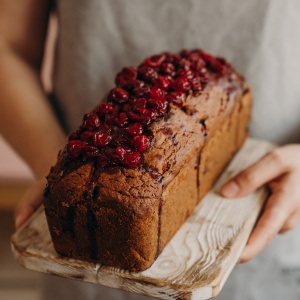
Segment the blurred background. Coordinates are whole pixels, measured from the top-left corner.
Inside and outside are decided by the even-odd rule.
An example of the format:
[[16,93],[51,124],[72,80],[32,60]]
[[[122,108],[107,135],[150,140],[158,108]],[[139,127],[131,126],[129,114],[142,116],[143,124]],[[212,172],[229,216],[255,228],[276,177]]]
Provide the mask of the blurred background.
[[[39,289],[40,285],[41,275],[35,272],[23,269],[14,259],[10,247],[10,238],[14,231],[14,226],[13,211],[15,206],[18,202],[27,188],[34,180],[32,173],[28,167],[18,155],[6,142],[0,133],[0,243],[1,247],[0,254],[0,300],[36,300],[40,299],[40,293]],[[51,92],[52,86],[51,81],[53,54],[57,28],[57,21],[55,16],[51,16],[48,31],[43,68],[41,76],[44,87],[47,92]]]

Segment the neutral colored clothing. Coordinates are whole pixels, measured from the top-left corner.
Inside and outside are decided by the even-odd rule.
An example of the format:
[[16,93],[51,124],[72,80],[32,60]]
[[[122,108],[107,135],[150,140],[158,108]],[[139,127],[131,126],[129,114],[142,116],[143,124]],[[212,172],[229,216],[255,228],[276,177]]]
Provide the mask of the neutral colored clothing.
[[[60,24],[55,64],[54,81],[55,96],[60,104],[69,128],[74,129],[79,125],[83,114],[93,108],[108,89],[112,88],[114,76],[124,65],[136,65],[147,56],[164,51],[176,52],[184,48],[200,48],[217,55],[225,57],[249,80],[254,92],[254,103],[250,135],[279,143],[300,142],[300,86],[299,82],[300,64],[299,54],[300,50],[300,0],[250,0],[246,1],[232,0],[78,0],[57,0],[57,8]],[[249,263],[235,268],[219,297],[223,300],[237,300],[244,299],[259,300],[300,299],[300,227],[284,236],[280,236],[256,258]],[[48,295],[47,299],[143,299],[144,297],[95,286],[58,279],[62,287],[52,292],[53,298]],[[60,298],[55,293],[61,293],[65,290],[67,294]],[[79,290],[84,292],[86,296],[80,296]]]

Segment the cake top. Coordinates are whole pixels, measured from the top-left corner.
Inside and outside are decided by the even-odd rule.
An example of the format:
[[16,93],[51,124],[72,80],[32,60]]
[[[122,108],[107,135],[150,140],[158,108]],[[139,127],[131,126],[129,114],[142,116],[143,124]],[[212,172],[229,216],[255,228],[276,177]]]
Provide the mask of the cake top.
[[230,77],[233,72],[233,68],[225,59],[216,57],[198,49],[196,50],[183,50],[178,54],[164,53],[146,58],[138,67],[125,67],[116,76],[115,80],[116,86],[109,93],[105,102],[100,104],[90,113],[84,115],[82,123],[76,132],[71,133],[68,138],[67,151],[70,160],[95,160],[98,166],[102,168],[118,165],[131,168],[139,166],[142,160],[142,153],[150,149],[154,139],[148,125],[162,118],[174,107],[184,109],[185,101],[188,95],[199,95],[204,89],[210,78]]

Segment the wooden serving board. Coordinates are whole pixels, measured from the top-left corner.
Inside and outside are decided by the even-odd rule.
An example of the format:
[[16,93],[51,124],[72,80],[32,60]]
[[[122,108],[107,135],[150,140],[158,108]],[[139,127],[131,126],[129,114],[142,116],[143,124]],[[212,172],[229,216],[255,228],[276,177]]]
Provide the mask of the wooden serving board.
[[237,261],[255,224],[267,195],[267,190],[262,188],[251,194],[240,199],[231,200],[223,198],[217,194],[218,189],[227,179],[256,161],[271,150],[274,146],[267,142],[252,139],[248,139],[244,146],[234,158],[215,186],[198,205],[193,214],[180,229],[163,251],[152,266],[148,270],[138,273],[132,273],[122,270],[102,266],[97,264],[66,258],[57,254],[53,247],[47,225],[43,207],[38,210],[27,223],[22,226],[11,238],[13,254],[21,265],[32,270],[102,285],[163,299],[209,299],[217,296]]

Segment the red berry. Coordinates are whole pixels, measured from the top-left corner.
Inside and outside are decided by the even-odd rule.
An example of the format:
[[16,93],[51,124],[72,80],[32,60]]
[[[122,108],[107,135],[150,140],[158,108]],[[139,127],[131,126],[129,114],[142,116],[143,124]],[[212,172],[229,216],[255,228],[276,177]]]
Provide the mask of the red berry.
[[202,58],[206,61],[206,67],[210,70],[214,72],[216,72],[222,75],[224,75],[225,71],[225,68],[223,64],[215,57],[205,52],[202,52],[201,54]]
[[202,90],[202,86],[200,77],[198,76],[193,77],[190,81],[191,87],[191,88],[193,92],[198,92]]
[[101,103],[98,105],[98,109],[97,110],[100,115],[103,115],[113,112],[113,108],[112,104],[108,103]]
[[85,132],[81,133],[80,138],[82,141],[87,141],[87,142],[91,140],[93,138],[94,134],[94,132],[90,131],[83,131]]
[[111,90],[109,95],[108,98],[110,100],[119,103],[127,102],[129,98],[129,93],[125,90],[121,88],[115,88]]
[[150,90],[148,94],[148,98],[151,99],[165,99],[165,95],[163,91],[159,88],[154,88]]
[[154,68],[147,66],[143,66],[139,67],[139,75],[141,79],[152,82],[154,80],[158,77],[158,74]]
[[112,142],[113,146],[121,146],[128,145],[130,141],[129,138],[128,134],[124,131],[120,131],[122,132],[118,132],[118,133],[114,138]]
[[179,56],[175,54],[165,53],[166,57],[165,62],[171,63],[173,64],[177,63],[180,59],[180,57]]
[[129,79],[136,79],[137,77],[137,68],[135,67],[124,67],[121,72]]
[[149,107],[154,108],[158,116],[160,116],[164,114],[167,111],[168,103],[166,100],[162,99],[149,99],[147,104],[148,104]]
[[128,117],[131,118],[129,119],[135,122],[140,122],[144,121],[145,118],[139,114],[129,111],[128,113]]
[[113,159],[117,161],[117,162],[121,162],[124,161],[126,152],[127,152],[125,148],[122,146],[120,146],[115,149],[114,150],[112,153]]
[[99,157],[97,158],[97,162],[100,167],[104,167],[108,165],[109,165],[110,161],[108,157],[104,153],[100,153]]
[[90,158],[95,157],[99,155],[99,151],[98,148],[90,145],[85,145],[83,148],[83,152],[85,156]]
[[142,97],[148,93],[150,89],[151,88],[147,85],[143,86],[145,87],[139,87],[132,90],[134,91],[132,91],[134,95],[138,97]]
[[86,144],[86,143],[83,142],[79,140],[73,140],[69,142],[68,141],[67,148],[67,152],[69,156],[73,159],[75,159],[79,157],[82,153],[83,149]]
[[93,137],[93,142],[95,146],[102,147],[106,146],[111,142],[112,138],[107,132],[103,132],[99,131],[100,132],[96,132]]
[[177,66],[180,68],[185,70],[189,70],[191,66],[191,62],[189,60],[185,58],[181,58],[177,63]]
[[131,104],[135,110],[135,108],[145,108],[147,103],[147,100],[144,98],[134,98],[131,100]]
[[125,155],[124,159],[122,163],[127,166],[130,167],[135,167],[139,165],[140,164],[140,160],[141,158],[140,153],[136,152],[131,152],[133,153],[127,152]]
[[140,80],[132,80],[128,82],[124,87],[125,89],[129,91],[133,91],[134,89],[141,88],[146,86],[145,82]]
[[143,135],[136,135],[138,136],[134,136],[131,141],[131,145],[135,150],[139,152],[143,152],[148,146],[149,142],[149,138],[147,136]]
[[193,72],[190,70],[185,70],[181,69],[177,71],[176,76],[179,77],[183,77],[189,80],[191,80],[194,76]]
[[143,133],[143,127],[141,123],[134,123],[130,125],[129,124],[129,128],[127,128],[127,132],[131,135],[133,136],[135,135],[139,135]]
[[169,79],[168,78],[164,76],[161,76],[155,81],[154,86],[155,88],[159,88],[165,91],[168,91],[169,88],[171,83]]
[[161,65],[160,69],[163,74],[174,76],[175,74],[175,68],[173,64],[169,62],[165,62]]
[[158,54],[160,55],[155,55],[150,57],[146,59],[145,60],[145,61],[141,64],[145,66],[156,67],[160,66],[166,58],[166,55],[164,54]]
[[173,90],[178,91],[185,92],[189,90],[190,88],[190,84],[187,78],[185,77],[179,77],[172,82],[171,86]]
[[93,130],[98,128],[101,124],[101,122],[99,118],[96,114],[88,114],[84,115],[84,127],[89,130]]
[[137,75],[137,69],[133,67],[126,67],[124,68],[123,68],[121,72],[120,72],[116,75],[115,82],[117,85],[118,86],[122,87],[126,85],[129,82],[136,79]]
[[77,132],[73,132],[71,133],[70,133],[68,137],[68,141],[77,140],[79,137]]
[[184,102],[185,96],[183,92],[172,92],[167,95],[167,100],[171,103],[172,103],[177,106],[180,107],[182,107]]
[[128,118],[126,113],[124,112],[120,113],[120,114],[118,118],[115,118],[115,124],[119,127],[125,127],[123,126],[127,125],[128,121]]

